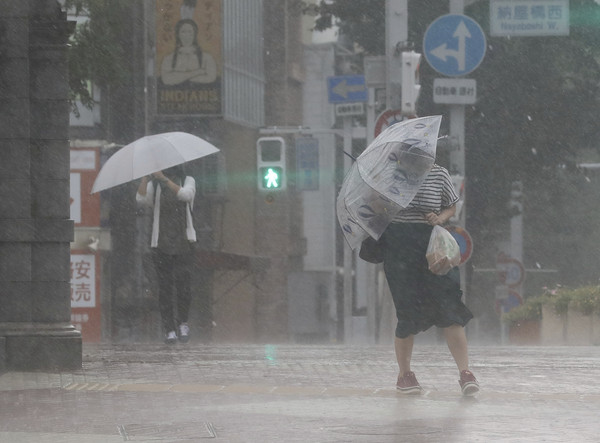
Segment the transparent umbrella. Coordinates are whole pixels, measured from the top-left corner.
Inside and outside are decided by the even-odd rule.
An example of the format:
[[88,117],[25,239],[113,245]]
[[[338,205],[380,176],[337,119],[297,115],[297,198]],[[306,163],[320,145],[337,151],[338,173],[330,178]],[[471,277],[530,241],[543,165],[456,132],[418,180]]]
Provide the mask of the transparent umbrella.
[[358,164],[354,163],[346,175],[336,203],[338,220],[345,237],[352,249],[360,245],[364,239],[370,236],[377,239],[390,222],[401,207],[368,185],[362,178],[358,169]]
[[390,126],[377,137],[357,159],[347,174],[337,199],[338,220],[346,239],[352,248],[356,247],[369,235],[375,239],[379,239],[381,235],[397,213],[411,202],[435,161],[438,134],[442,116],[429,116],[404,121]]

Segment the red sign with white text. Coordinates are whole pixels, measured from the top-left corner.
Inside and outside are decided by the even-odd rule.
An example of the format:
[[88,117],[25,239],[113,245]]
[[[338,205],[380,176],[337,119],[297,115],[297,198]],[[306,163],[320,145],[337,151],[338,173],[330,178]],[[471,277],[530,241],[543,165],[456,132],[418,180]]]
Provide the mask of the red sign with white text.
[[[101,342],[100,263],[100,254],[87,250],[71,250],[71,323],[82,333],[82,342]],[[71,199],[70,216],[75,225],[75,229],[96,228],[100,226],[100,193],[91,194],[92,187],[99,170],[99,147],[84,148],[72,147],[70,151],[70,195]]]

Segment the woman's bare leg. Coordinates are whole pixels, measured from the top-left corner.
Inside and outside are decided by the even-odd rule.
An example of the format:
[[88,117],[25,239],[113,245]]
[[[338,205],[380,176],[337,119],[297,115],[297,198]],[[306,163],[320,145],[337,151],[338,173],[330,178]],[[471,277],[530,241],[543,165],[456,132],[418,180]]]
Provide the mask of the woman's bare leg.
[[460,372],[469,369],[469,365],[468,348],[466,336],[463,326],[456,324],[443,329],[445,338],[449,349],[453,357]]
[[401,338],[395,337],[395,351],[400,373],[401,376],[407,372],[411,371],[411,361],[414,342],[414,335],[410,335],[405,338]]

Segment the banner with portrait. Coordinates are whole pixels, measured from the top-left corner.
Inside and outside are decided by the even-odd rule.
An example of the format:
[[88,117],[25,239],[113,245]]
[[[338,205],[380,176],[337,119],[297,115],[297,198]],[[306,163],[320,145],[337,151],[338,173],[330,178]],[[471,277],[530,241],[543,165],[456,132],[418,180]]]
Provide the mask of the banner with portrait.
[[222,4],[221,0],[156,0],[156,66],[157,88],[157,114],[177,116],[191,115],[218,116],[222,114]]

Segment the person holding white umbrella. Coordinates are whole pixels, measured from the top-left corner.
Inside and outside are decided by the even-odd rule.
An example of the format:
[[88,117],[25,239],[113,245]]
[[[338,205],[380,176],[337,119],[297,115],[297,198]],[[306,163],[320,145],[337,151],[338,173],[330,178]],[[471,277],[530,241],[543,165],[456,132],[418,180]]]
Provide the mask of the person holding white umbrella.
[[[193,260],[192,244],[197,240],[192,221],[192,214],[196,188],[193,177],[185,175],[181,166],[185,163],[217,153],[219,149],[204,139],[189,133],[175,131],[144,136],[121,148],[106,161],[95,180],[92,189],[92,193],[103,191],[141,178],[136,198],[139,204],[153,207],[153,221],[151,245],[159,281],[159,304],[167,343],[175,343],[178,339],[184,343],[189,340],[188,313],[191,300],[191,267]],[[173,285],[177,290],[177,321],[174,317]]]
[[193,225],[192,214],[196,188],[194,177],[184,175],[183,166],[178,165],[142,178],[136,194],[136,201],[141,205],[153,207],[153,215],[151,245],[159,286],[158,294],[162,325],[165,335],[165,343],[172,344],[178,340],[185,343],[189,340],[188,314],[191,302],[191,267],[193,263],[193,250],[192,245],[196,240],[196,233]]

